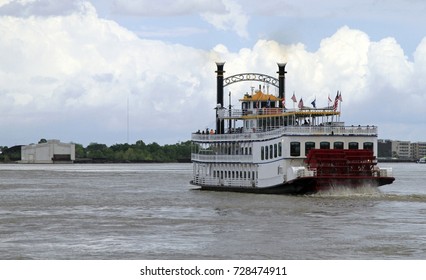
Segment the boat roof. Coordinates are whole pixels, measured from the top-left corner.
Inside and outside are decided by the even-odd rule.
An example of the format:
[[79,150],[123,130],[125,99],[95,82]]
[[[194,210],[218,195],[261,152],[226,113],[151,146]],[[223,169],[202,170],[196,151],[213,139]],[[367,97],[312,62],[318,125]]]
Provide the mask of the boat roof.
[[273,102],[276,101],[282,101],[282,98],[279,98],[271,94],[266,94],[259,90],[260,91],[256,91],[256,93],[251,95],[249,94],[245,94],[243,98],[238,101],[247,102],[267,101],[269,101],[268,100]]

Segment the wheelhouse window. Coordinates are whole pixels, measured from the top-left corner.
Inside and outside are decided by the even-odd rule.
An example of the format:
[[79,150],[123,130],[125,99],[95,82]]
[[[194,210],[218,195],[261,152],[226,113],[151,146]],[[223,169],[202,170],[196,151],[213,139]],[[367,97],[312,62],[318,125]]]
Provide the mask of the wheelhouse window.
[[373,150],[374,146],[373,142],[364,142],[363,145],[363,149],[369,150]]
[[344,149],[344,143],[342,142],[334,142],[333,144],[333,148],[336,149]]
[[358,149],[359,149],[359,143],[357,142],[349,142],[348,147],[350,149],[355,149],[353,150]]
[[308,154],[310,150],[315,148],[315,142],[306,142],[305,145],[305,155],[307,155]]
[[330,142],[320,142],[320,149],[330,149]]
[[290,156],[300,156],[300,142],[291,142],[290,145]]

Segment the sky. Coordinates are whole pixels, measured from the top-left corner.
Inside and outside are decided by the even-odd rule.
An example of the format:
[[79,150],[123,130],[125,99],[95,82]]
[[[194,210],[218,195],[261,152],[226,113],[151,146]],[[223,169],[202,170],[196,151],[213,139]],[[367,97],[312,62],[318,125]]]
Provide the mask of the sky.
[[[293,104],[290,98],[293,93],[307,105],[315,99],[317,106],[326,106],[328,97],[334,98],[338,90],[342,92],[341,119],[348,125],[378,125],[380,139],[426,141],[426,16],[426,2],[422,0],[323,0],[265,0],[261,2],[253,0],[160,0],[156,1],[142,0],[0,0],[0,146],[24,145],[37,142],[42,138],[82,144],[99,143],[110,145],[142,140],[146,143],[173,144],[190,139],[192,133],[199,129],[214,128],[216,99],[216,62],[225,62],[225,76],[254,71],[276,77],[277,63],[286,63],[286,106],[291,108]],[[259,85],[254,82],[236,83],[224,89],[226,98],[231,91],[231,103],[236,106],[240,97]],[[276,94],[276,88],[270,88],[271,93]]]

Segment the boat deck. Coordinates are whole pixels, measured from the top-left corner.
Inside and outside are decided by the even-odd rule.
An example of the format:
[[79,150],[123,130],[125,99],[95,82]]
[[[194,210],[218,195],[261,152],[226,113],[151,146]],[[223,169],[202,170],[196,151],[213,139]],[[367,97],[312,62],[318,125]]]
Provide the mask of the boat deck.
[[287,126],[272,128],[268,131],[262,131],[258,130],[253,132],[237,132],[221,134],[212,134],[192,133],[192,141],[245,141],[262,140],[285,135],[330,135],[353,136],[377,136],[378,131],[376,126],[324,126],[320,125],[316,126],[305,126]]

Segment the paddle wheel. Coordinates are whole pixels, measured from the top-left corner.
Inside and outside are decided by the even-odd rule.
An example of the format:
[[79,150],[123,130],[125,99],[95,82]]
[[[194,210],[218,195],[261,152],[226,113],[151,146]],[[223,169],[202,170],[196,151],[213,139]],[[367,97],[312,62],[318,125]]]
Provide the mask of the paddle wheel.
[[358,187],[366,185],[377,186],[381,185],[381,179],[378,175],[378,170],[376,167],[377,161],[372,150],[338,149],[311,149],[309,152],[305,161],[309,169],[315,172],[317,190],[325,189],[334,186]]
[[311,149],[305,161],[305,162],[311,170],[315,170],[318,177],[339,176],[374,176],[374,168],[377,163],[376,157],[373,154],[373,150],[360,150],[336,149],[332,150],[328,149]]

